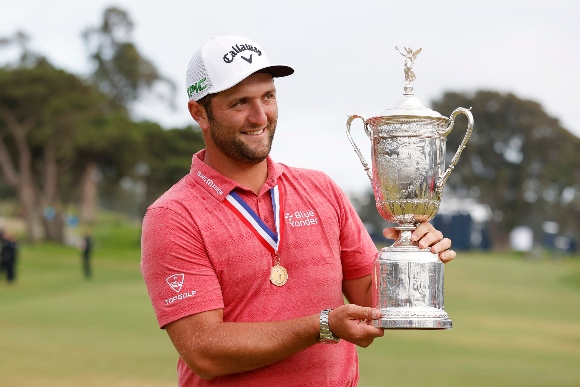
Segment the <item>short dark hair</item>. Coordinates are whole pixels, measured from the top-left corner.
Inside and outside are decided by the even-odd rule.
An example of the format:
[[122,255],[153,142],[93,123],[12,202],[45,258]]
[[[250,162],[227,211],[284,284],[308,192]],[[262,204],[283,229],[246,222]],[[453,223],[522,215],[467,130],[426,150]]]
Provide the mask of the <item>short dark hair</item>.
[[210,121],[214,120],[213,110],[212,112],[211,102],[214,96],[214,94],[207,94],[207,95],[197,101],[197,103],[204,107],[205,110],[207,114]]

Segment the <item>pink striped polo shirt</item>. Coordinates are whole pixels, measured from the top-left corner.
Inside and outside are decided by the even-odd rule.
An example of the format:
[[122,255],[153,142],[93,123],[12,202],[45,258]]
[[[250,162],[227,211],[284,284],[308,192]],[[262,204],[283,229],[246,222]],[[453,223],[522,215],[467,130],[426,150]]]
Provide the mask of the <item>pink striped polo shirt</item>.
[[[258,195],[223,176],[204,163],[204,150],[194,155],[190,172],[149,207],[143,222],[141,268],[160,328],[182,317],[210,310],[223,309],[224,322],[261,322],[285,320],[315,314],[326,308],[335,308],[343,304],[342,281],[362,277],[371,274],[376,249],[357,214],[344,193],[328,176],[321,172],[290,167],[275,162],[268,156],[268,178]],[[179,386],[341,386],[356,385],[358,378],[358,362],[355,345],[342,340],[337,345],[317,344],[286,359],[256,370],[219,377],[206,381],[197,377],[180,358],[178,364]],[[270,271],[275,262],[272,255],[241,220],[224,203],[227,194],[234,190],[271,229],[275,230],[271,196],[268,190],[277,184],[282,185],[284,194],[283,234],[279,246],[280,264],[287,269],[289,280],[284,286],[278,287],[269,282]]]

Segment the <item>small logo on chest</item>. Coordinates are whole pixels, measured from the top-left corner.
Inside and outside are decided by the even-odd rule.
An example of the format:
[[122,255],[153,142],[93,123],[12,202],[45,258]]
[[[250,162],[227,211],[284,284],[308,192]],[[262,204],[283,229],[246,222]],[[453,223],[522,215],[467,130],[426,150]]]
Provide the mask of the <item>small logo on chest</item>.
[[318,219],[314,211],[310,210],[304,211],[296,211],[292,213],[287,212],[284,217],[287,222],[292,228],[299,227],[310,226],[318,224]]

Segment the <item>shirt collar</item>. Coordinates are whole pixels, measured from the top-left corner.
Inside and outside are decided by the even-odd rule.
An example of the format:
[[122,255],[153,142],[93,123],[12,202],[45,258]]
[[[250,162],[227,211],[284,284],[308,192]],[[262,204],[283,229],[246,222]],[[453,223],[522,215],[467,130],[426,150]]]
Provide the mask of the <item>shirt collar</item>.
[[[193,181],[203,187],[219,201],[223,201],[230,192],[236,188],[247,190],[247,188],[239,184],[233,180],[224,176],[203,162],[205,154],[205,149],[203,149],[192,156],[192,165],[190,171],[190,176]],[[259,195],[277,185],[279,179],[283,173],[283,168],[280,164],[273,161],[271,157],[267,155],[267,164],[268,172],[266,182],[261,189]]]

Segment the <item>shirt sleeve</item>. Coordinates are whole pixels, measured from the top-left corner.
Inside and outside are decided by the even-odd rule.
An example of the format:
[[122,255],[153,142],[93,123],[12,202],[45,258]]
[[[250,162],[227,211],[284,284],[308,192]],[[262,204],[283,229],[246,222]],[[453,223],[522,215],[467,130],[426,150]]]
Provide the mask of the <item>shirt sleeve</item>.
[[219,309],[224,307],[223,299],[219,282],[203,243],[202,237],[194,220],[180,214],[173,209],[162,207],[155,207],[148,210],[143,221],[142,234],[141,270],[160,328],[171,322],[190,315],[210,310]]
[[377,253],[377,249],[369,234],[363,224],[359,216],[345,193],[333,182],[331,182],[338,207],[338,213],[339,217],[341,258],[343,271],[343,278],[347,280],[360,278],[372,274],[373,264]]

